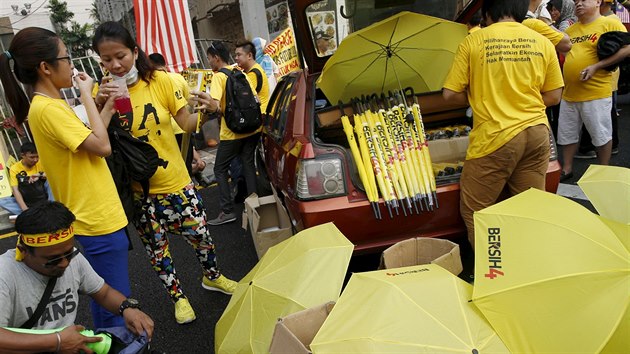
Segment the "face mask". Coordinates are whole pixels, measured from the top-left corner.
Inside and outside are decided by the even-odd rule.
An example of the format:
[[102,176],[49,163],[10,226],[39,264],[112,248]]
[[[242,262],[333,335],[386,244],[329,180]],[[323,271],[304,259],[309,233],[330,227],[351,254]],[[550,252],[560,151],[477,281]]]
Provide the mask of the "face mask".
[[122,76],[118,76],[121,78],[125,78],[127,85],[131,85],[137,82],[138,78],[138,71],[134,64],[130,70],[129,71],[129,72]]

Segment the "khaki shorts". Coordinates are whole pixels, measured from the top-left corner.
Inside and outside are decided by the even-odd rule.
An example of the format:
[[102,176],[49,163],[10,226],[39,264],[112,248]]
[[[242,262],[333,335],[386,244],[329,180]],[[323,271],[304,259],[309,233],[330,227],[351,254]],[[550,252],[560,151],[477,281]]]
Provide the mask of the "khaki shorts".
[[591,136],[592,144],[597,147],[602,146],[609,142],[612,138],[612,121],[611,117],[612,101],[612,97],[589,101],[579,102],[570,102],[562,99],[560,105],[558,125],[558,136],[557,143],[560,145],[566,145],[578,143],[580,138],[582,125],[583,123]]

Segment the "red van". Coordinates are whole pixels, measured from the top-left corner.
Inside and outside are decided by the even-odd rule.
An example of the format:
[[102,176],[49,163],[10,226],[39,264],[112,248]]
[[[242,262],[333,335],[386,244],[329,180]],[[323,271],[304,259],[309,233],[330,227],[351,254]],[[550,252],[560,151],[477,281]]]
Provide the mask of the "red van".
[[[305,69],[286,75],[278,84],[269,102],[260,151],[260,155],[270,181],[282,199],[297,230],[332,221],[349,240],[355,244],[355,252],[359,253],[379,251],[396,242],[415,236],[453,238],[464,236],[466,229],[459,212],[460,187],[456,179],[438,183],[436,192],[439,207],[405,216],[401,214],[389,217],[382,198],[379,205],[384,217],[377,219],[361,182],[340,122],[341,112],[335,102],[331,104],[315,83],[331,53],[324,54],[315,46],[322,33],[313,33],[313,12],[335,16],[336,30],[343,30],[337,18],[337,5],[334,0],[289,0],[298,44]],[[405,10],[464,23],[480,8],[481,1],[473,0],[462,8],[462,0],[404,0],[390,1],[380,0],[368,1],[342,1],[350,5],[341,7],[341,13],[348,18],[347,25],[352,24],[352,30],[358,30],[373,23]],[[441,91],[417,94],[426,128],[454,122],[466,122],[466,107],[443,102]],[[561,170],[557,158],[555,143],[551,136],[552,154],[547,173],[546,190],[556,193]],[[346,106],[343,111],[351,117],[352,107]],[[337,43],[329,47],[335,48]]]

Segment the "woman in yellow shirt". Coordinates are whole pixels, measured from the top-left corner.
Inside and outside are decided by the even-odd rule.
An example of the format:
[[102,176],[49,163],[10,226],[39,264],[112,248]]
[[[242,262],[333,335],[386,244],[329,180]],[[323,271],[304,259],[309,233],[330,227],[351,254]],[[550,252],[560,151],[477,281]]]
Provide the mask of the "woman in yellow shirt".
[[[79,73],[73,78],[81,93],[80,99],[86,109],[89,121],[89,127],[84,124],[60,95],[60,89],[72,87],[74,66],[65,45],[55,33],[41,28],[31,27],[19,31],[12,40],[9,50],[0,55],[0,75],[6,95],[19,123],[27,118],[54,197],[65,205],[76,215],[75,230],[76,237],[83,247],[85,256],[96,271],[107,283],[126,296],[131,294],[128,275],[128,239],[125,228],[128,223],[104,157],[112,153],[106,127],[112,116],[113,99],[104,101],[105,106],[100,115],[91,96],[93,81],[86,73]],[[125,326],[122,317],[114,315],[92,301],[92,311],[95,328],[118,326]],[[34,88],[34,94],[31,103],[15,79]],[[11,61],[15,75],[11,72]]]
[[[114,77],[125,78],[128,87],[132,110],[122,116],[116,112],[113,122],[125,122],[123,127],[136,137],[151,144],[165,163],[160,166],[149,181],[149,199],[141,201],[142,209],[137,220],[133,220],[153,266],[175,305],[175,319],[180,324],[191,322],[197,317],[182,290],[171,258],[166,235],[167,231],[183,235],[189,244],[194,248],[204,275],[202,285],[205,289],[231,294],[236,286],[235,282],[222,275],[216,265],[215,248],[206,225],[206,215],[200,196],[194,187],[183,160],[170,121],[172,116],[183,131],[191,131],[197,127],[197,117],[188,113],[184,96],[165,72],[157,70],[149,63],[147,55],[140,49],[128,31],[117,22],[105,22],[96,29],[93,41],[93,49],[99,54],[102,64]],[[96,97],[96,103],[103,103],[117,91],[114,81],[101,85]],[[142,188],[137,184],[135,188],[137,199],[141,200]]]

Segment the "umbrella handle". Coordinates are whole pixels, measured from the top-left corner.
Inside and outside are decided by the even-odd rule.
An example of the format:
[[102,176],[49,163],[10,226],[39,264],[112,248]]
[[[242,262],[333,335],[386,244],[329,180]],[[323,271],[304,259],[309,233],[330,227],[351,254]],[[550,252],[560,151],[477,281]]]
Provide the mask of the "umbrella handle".
[[348,14],[345,13],[344,5],[340,6],[340,12],[341,16],[347,19],[349,19],[355,16],[356,8],[356,0],[354,2],[353,9],[352,13]]
[[341,113],[341,117],[342,116],[346,115],[344,110],[343,107],[343,103],[340,99],[338,102],[338,106]]

